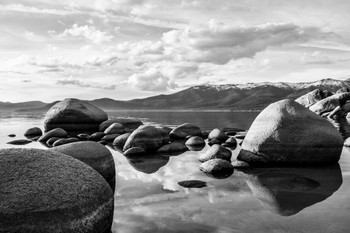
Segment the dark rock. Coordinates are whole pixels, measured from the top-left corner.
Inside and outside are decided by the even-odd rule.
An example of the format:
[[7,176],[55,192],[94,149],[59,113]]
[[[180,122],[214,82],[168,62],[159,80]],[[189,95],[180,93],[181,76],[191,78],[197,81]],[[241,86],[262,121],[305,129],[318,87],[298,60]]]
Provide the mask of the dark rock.
[[146,151],[143,148],[139,147],[134,147],[130,148],[123,152],[123,154],[124,156],[129,158],[134,157],[142,156],[146,155]]
[[230,161],[232,154],[231,150],[228,149],[220,145],[216,144],[211,147],[203,154],[199,157],[199,161],[204,162],[213,159],[223,159],[229,161]]
[[259,114],[251,126],[242,145],[242,149],[238,155],[237,160],[245,161],[251,165],[258,166],[315,166],[323,164],[329,165],[338,161],[343,147],[343,140],[341,135],[331,123],[325,119],[313,113],[299,104],[292,100],[282,100],[270,105]]
[[97,142],[102,145],[107,145],[109,143],[106,141],[102,140]]
[[2,232],[13,233],[25,232],[32,233],[36,232],[47,233],[75,232],[96,233],[104,233],[109,232],[113,221],[114,201],[113,193],[106,181],[94,169],[75,159],[60,153],[46,150],[30,149],[2,149],[0,152],[0,211],[1,215],[0,228]]
[[81,133],[77,135],[78,138],[82,140],[88,140],[88,139],[90,135],[85,133]]
[[121,124],[128,130],[134,131],[136,129],[140,126],[143,125],[142,121],[136,118],[126,118],[120,117],[118,118],[107,120],[103,122],[99,125],[99,131],[103,132],[104,131],[112,124],[115,123],[119,123]]
[[229,137],[222,131],[221,130],[216,128],[217,129],[214,129],[210,132],[208,136],[208,140],[217,140],[221,142],[225,142]]
[[184,144],[177,142],[172,142],[172,143],[165,145],[158,149],[157,153],[162,154],[170,154],[170,155],[174,153],[182,153],[188,150],[188,149]]
[[46,141],[46,145],[50,146],[51,147],[52,147],[54,143],[58,140],[63,139],[58,137],[57,137],[53,137],[51,138]]
[[156,127],[160,132],[163,139],[163,140],[162,144],[165,145],[169,143],[170,141],[169,132],[167,128],[165,127]]
[[350,137],[346,138],[343,145],[347,147],[350,147]]
[[185,137],[189,135],[192,136],[202,136],[201,129],[197,126],[189,123],[185,123],[183,124],[178,126],[172,130],[169,134],[171,138],[178,139],[182,139],[187,138]]
[[242,140],[245,139],[246,135],[235,135],[234,138]]
[[136,170],[147,174],[151,174],[157,172],[159,169],[167,164],[169,160],[169,157],[165,157],[153,154],[148,153],[144,156],[139,156],[136,158],[129,158],[128,161],[132,167]]
[[123,125],[119,123],[114,123],[110,125],[104,132],[106,134],[124,134],[126,132]]
[[203,147],[205,146],[205,142],[203,138],[198,136],[195,136],[191,137],[185,142],[186,146],[199,147]]
[[131,134],[132,133],[126,133],[124,134],[123,134],[115,138],[113,142],[113,145],[116,149],[121,150],[122,150],[128,138]]
[[56,140],[52,145],[54,147],[62,145],[71,143],[76,142],[80,141],[79,140],[78,138],[72,137],[70,138],[65,138]]
[[213,145],[218,144],[218,145],[222,144],[222,142],[216,139],[211,139],[213,140],[208,140],[208,145],[212,146]]
[[235,160],[237,161],[232,162],[233,167],[239,169],[248,168],[250,167],[249,164],[243,161]]
[[6,143],[8,144],[15,145],[25,145],[30,143],[33,141],[26,139],[19,139],[15,140],[12,141]]
[[350,92],[346,92],[348,93],[343,93],[335,94],[320,101],[309,107],[310,110],[320,115],[326,112],[332,111],[332,110],[341,105],[346,104],[344,103],[348,100],[350,100]]
[[141,126],[135,130],[128,138],[123,148],[124,152],[125,151],[130,148],[135,147],[140,147],[147,151],[156,151],[163,145],[165,140],[164,135],[164,133],[160,130],[153,126]]
[[14,134],[9,134],[8,137],[16,137],[16,135]]
[[60,128],[56,128],[54,129],[53,129],[47,132],[41,136],[38,140],[40,142],[45,142],[49,139],[53,137],[56,137],[63,138],[67,137],[67,133],[64,129]]
[[228,177],[232,175],[234,171],[234,169],[231,163],[226,160],[220,159],[211,159],[201,164],[200,169],[201,171],[214,178],[219,179],[223,179]]
[[36,141],[42,136],[33,136],[35,137],[31,137],[30,140],[35,141]]
[[178,182],[179,185],[186,188],[202,188],[207,186],[206,183],[206,182],[198,180],[184,180],[186,181],[182,181]]
[[41,129],[38,127],[31,127],[33,128],[29,128],[24,134],[24,136],[28,138],[32,138],[37,136],[41,136],[43,134]]
[[234,150],[237,146],[237,140],[233,137],[231,137],[227,139],[224,144],[232,150]]
[[76,142],[68,144],[55,147],[49,150],[52,151],[56,151],[70,156],[81,161],[90,166],[103,176],[109,184],[114,191],[115,185],[115,166],[112,154],[106,147],[98,143],[89,141],[85,141],[83,142]]
[[110,142],[114,141],[116,137],[120,136],[120,134],[108,134],[104,136],[101,140],[103,141]]
[[202,137],[203,139],[207,139],[209,135],[209,132],[207,131],[202,131]]
[[94,141],[96,142],[101,140],[106,134],[103,132],[97,132],[92,134],[91,134],[88,139],[90,141]]
[[65,99],[51,107],[50,110],[46,114],[44,122],[45,128],[46,130],[50,130],[56,128],[62,128],[68,131],[97,131],[100,124],[104,121],[108,119],[107,114],[103,111],[95,106],[87,102],[76,99]]

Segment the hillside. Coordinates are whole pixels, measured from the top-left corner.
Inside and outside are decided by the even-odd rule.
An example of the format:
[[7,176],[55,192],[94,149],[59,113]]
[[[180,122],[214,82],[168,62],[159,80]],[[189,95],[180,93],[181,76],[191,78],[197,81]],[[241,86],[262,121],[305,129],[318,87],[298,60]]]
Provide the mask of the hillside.
[[[108,98],[104,98],[86,101],[105,110],[187,110],[261,110],[269,104],[276,101],[287,98],[295,99],[304,94],[317,88],[334,92],[342,88],[350,88],[350,79],[344,80],[328,79],[325,79],[314,82],[292,83],[282,82],[274,83],[270,82],[239,84],[215,85],[205,85],[195,86],[173,94],[167,95],[160,95],[142,99],[136,99],[128,101],[119,101]],[[0,102],[0,110],[7,109],[25,111],[46,111],[56,102],[48,104],[38,101],[19,103],[12,104]]]

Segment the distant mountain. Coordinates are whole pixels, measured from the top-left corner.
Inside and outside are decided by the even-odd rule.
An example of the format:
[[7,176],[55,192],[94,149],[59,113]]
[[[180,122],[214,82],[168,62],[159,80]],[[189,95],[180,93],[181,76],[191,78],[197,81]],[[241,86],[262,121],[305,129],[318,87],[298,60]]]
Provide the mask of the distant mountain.
[[[257,83],[237,84],[215,85],[203,85],[195,86],[173,94],[167,95],[160,95],[142,99],[136,99],[128,101],[119,101],[108,98],[104,98],[86,101],[105,110],[166,110],[257,110],[261,110],[271,103],[282,99],[289,98],[295,99],[317,88],[334,92],[342,88],[350,88],[350,79],[344,80],[328,79],[324,79],[314,82],[293,83],[281,82],[269,82]],[[54,103],[48,104],[38,101],[12,104],[11,103],[0,103],[0,110],[3,109],[4,104],[8,107],[6,108],[19,109],[26,111],[47,111]]]
[[48,104],[40,101],[29,101],[27,102],[14,103],[6,102],[0,102],[0,110],[13,110],[25,108],[31,109],[44,107]]

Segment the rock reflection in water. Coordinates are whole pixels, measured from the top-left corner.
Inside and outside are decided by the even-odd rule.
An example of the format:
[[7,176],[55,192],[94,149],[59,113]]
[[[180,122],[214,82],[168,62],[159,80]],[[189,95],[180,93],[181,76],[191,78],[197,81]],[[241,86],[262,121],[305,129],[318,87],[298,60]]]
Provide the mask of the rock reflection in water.
[[331,196],[334,192],[338,190],[342,183],[342,176],[339,164],[330,167],[308,168],[288,168],[250,169],[244,171],[244,177],[254,196],[260,200],[263,206],[270,209],[274,213],[284,216],[290,216],[296,214],[305,208],[313,205],[326,199]]
[[157,172],[159,169],[167,164],[169,160],[169,157],[162,156],[154,154],[155,155],[149,154],[148,155],[140,156],[136,158],[128,158],[128,161],[132,167],[136,170],[147,174],[151,174]]

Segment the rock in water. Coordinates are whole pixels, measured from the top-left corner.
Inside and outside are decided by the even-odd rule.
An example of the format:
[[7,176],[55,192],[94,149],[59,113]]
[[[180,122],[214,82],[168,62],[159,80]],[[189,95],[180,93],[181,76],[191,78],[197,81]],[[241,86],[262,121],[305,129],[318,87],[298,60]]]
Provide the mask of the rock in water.
[[232,154],[231,150],[228,149],[220,145],[216,144],[212,146],[206,151],[206,152],[199,157],[199,161],[204,162],[213,159],[221,159],[225,160],[230,161]]
[[50,149],[52,151],[56,151],[70,156],[81,161],[95,169],[99,173],[103,176],[113,189],[114,191],[115,183],[115,166],[112,154],[107,148],[99,143],[95,142],[87,141],[82,142],[76,142],[55,147]]
[[128,138],[131,134],[132,133],[126,133],[124,134],[123,134],[115,138],[113,142],[113,145],[116,149],[121,150],[122,150]]
[[182,153],[188,150],[188,149],[184,144],[177,142],[172,142],[172,143],[165,145],[158,149],[157,153],[162,154],[175,154]]
[[118,117],[118,118],[107,120],[103,122],[99,125],[99,131],[103,132],[104,131],[111,125],[114,123],[118,123],[123,125],[127,130],[132,131],[136,129],[140,126],[143,125],[143,122],[136,118],[130,118]]
[[30,143],[33,141],[26,139],[19,139],[15,140],[12,141],[6,143],[8,144],[17,145],[25,145]]
[[73,137],[69,138],[65,138],[56,140],[52,145],[54,147],[70,143],[76,142],[80,141],[78,140],[80,139]]
[[214,129],[210,132],[208,136],[208,140],[217,140],[221,142],[225,142],[229,137],[230,136],[227,136],[224,132],[217,128],[215,129]]
[[68,131],[97,131],[100,123],[104,121],[108,118],[106,113],[100,109],[89,103],[77,99],[73,99],[69,98],[59,102],[50,108],[50,109],[46,114],[44,122],[45,129],[48,130],[59,127],[64,129]]
[[28,129],[24,134],[24,136],[28,138],[32,138],[37,136],[41,136],[43,134],[41,129],[37,127],[35,127]]
[[186,188],[202,188],[207,186],[206,183],[206,182],[198,180],[186,180],[178,182],[179,185]]
[[296,99],[295,101],[300,104],[307,108],[312,105],[325,98],[325,95],[322,90],[318,89],[316,89]]
[[39,142],[45,142],[49,139],[53,137],[63,138],[67,137],[67,133],[64,129],[60,128],[56,128],[54,129],[53,129],[47,132],[38,139]]
[[242,145],[242,149],[238,155],[237,160],[245,161],[251,165],[264,166],[287,165],[308,166],[312,166],[335,163],[339,160],[343,144],[343,140],[341,135],[331,123],[325,119],[315,114],[292,100],[282,100],[269,105],[256,118],[250,128]]
[[123,155],[128,158],[133,158],[141,156],[145,156],[147,154],[145,150],[143,148],[137,147],[134,147],[130,148],[123,152]]
[[203,138],[198,136],[193,136],[195,137],[191,137],[184,143],[188,146],[196,146],[200,147],[201,146],[205,146],[205,142]]
[[234,169],[231,163],[226,160],[220,159],[211,159],[201,164],[200,169],[201,171],[214,178],[219,179],[223,179],[228,177],[232,175],[234,171]]
[[106,134],[124,134],[125,132],[124,126],[122,124],[118,123],[114,123],[110,125],[104,132]]
[[202,136],[202,134],[201,129],[197,126],[189,123],[185,123],[183,124],[178,126],[171,131],[169,135],[170,135],[171,138],[178,139],[182,139],[187,138],[185,137],[189,135],[192,136]]
[[93,169],[85,164],[69,156],[53,151],[34,149],[1,149],[0,154],[0,211],[1,215],[0,228],[1,232],[13,233],[24,232],[33,233],[37,232],[46,233],[78,232],[93,233],[104,233],[109,231],[113,220],[114,201],[113,192],[103,177]]
[[101,140],[106,134],[103,132],[97,132],[92,134],[88,137],[89,142],[90,141],[94,141],[96,142]]
[[332,111],[332,110],[341,105],[346,104],[344,103],[348,100],[350,100],[350,92],[346,92],[348,93],[343,93],[335,94],[324,99],[320,101],[309,107],[310,110],[320,115],[326,112]]
[[147,151],[155,151],[159,149],[164,143],[164,136],[162,131],[153,126],[141,126],[133,132],[128,138],[124,146],[123,150],[125,151],[130,148],[133,147],[140,147]]

